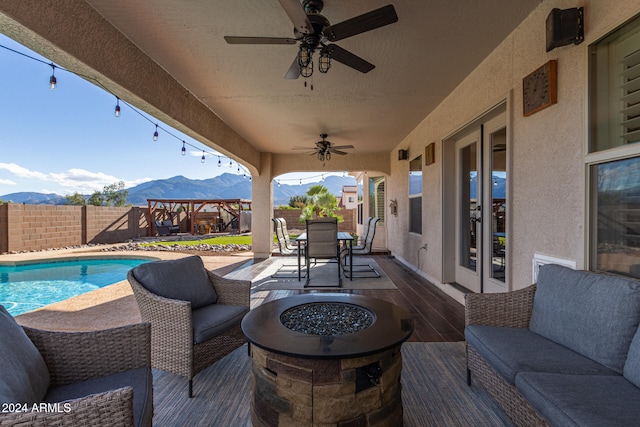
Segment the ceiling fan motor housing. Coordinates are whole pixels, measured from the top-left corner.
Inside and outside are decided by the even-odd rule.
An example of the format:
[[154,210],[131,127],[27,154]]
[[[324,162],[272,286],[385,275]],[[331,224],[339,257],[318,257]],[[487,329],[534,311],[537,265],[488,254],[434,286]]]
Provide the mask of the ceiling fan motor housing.
[[304,9],[307,14],[312,13],[316,13],[316,14],[321,12],[324,6],[324,4],[323,0],[305,0],[301,3]]
[[312,51],[313,51],[319,46],[323,36],[323,30],[331,24],[326,17],[317,13],[308,13],[307,16],[312,25],[313,33],[307,34],[302,33],[294,28],[294,34],[296,39],[302,39],[304,44]]

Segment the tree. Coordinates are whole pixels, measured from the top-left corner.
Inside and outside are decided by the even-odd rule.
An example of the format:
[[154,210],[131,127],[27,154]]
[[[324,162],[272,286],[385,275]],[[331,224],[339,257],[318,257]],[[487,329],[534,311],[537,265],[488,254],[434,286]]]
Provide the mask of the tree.
[[88,201],[89,204],[93,206],[102,206],[104,202],[104,197],[103,193],[97,190],[90,196],[90,197]]
[[81,194],[77,192],[73,193],[75,194],[65,196],[67,206],[68,205],[83,206],[86,204],[86,200],[84,196]]
[[289,204],[289,206],[290,206],[294,208],[299,208],[301,209],[305,207],[310,201],[309,197],[308,197],[304,195],[297,195],[290,197]]
[[120,182],[109,185],[103,187],[103,191],[96,190],[90,197],[88,201],[89,204],[95,206],[115,206],[120,207],[125,206],[129,191],[123,188],[125,185],[123,181]]
[[104,187],[103,192],[106,204],[106,206],[116,206],[118,207],[125,206],[129,191],[124,188],[126,184],[122,181]]
[[337,198],[329,192],[327,188],[319,184],[310,187],[306,193],[309,199],[309,203],[303,208],[300,220],[302,222],[306,220],[321,217],[337,217],[339,222],[343,219],[335,213],[338,209]]

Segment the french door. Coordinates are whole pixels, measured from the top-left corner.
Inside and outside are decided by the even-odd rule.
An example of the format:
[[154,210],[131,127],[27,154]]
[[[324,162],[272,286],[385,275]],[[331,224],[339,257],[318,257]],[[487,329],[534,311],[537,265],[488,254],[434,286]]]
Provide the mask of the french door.
[[507,253],[507,148],[506,113],[487,121],[455,142],[456,195],[455,240],[455,282],[474,292],[502,292],[506,290]]

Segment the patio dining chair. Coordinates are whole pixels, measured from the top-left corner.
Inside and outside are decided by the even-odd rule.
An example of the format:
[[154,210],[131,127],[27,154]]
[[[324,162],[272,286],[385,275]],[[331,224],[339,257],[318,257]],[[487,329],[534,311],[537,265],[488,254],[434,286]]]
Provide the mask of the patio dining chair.
[[337,218],[319,218],[321,219],[309,220],[306,221],[306,235],[305,256],[307,276],[305,287],[309,286],[311,274],[310,267],[311,259],[331,259],[336,258],[337,262],[338,283],[337,287],[342,287],[340,255],[340,246],[337,238],[338,230]]
[[[342,264],[345,277],[351,278],[364,277],[381,277],[380,273],[370,264],[354,264],[350,269],[349,260],[349,255],[348,248],[344,248],[341,252]],[[372,243],[374,239],[377,225],[379,218],[375,217],[370,217],[365,237],[365,233],[363,233],[363,238],[365,239],[361,245],[355,246],[352,249],[352,255],[356,256],[369,255],[372,251]]]
[[[286,226],[286,221],[282,218],[272,218],[277,241],[280,254],[286,256],[293,255],[297,255],[298,251],[298,247],[291,244]],[[298,278],[297,264],[284,264],[270,277],[277,278]],[[303,247],[300,251],[304,251]],[[305,271],[302,277],[304,277]]]
[[151,323],[151,364],[154,368],[187,377],[189,398],[193,396],[193,379],[195,375],[246,342],[241,326],[241,320],[249,310],[251,281],[225,279],[207,270],[199,256],[190,256],[181,259],[146,263],[134,268],[128,272],[127,278],[133,290],[143,321]]

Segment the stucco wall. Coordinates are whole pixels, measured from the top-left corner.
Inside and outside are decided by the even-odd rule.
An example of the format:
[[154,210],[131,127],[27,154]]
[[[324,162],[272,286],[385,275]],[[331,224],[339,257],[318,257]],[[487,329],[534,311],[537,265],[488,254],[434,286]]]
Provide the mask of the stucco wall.
[[[502,101],[507,101],[507,125],[511,163],[508,202],[510,229],[509,255],[511,289],[518,289],[531,284],[532,257],[537,253],[576,261],[578,268],[586,268],[586,170],[585,161],[587,130],[587,46],[640,12],[640,1],[568,1],[554,0],[544,2],[461,84],[391,152],[391,176],[389,180],[389,197],[398,200],[398,216],[389,215],[386,223],[389,249],[406,262],[420,268],[424,275],[439,283],[442,279],[443,260],[442,249],[443,233],[442,184],[443,162],[442,153],[445,140]],[[558,103],[529,117],[522,116],[522,78],[551,59],[558,60]],[[423,232],[421,236],[408,233],[408,181],[409,161],[397,161],[397,149],[408,149],[410,159],[424,152],[424,147],[431,142],[436,142],[436,164],[423,168]],[[565,9],[580,6],[585,8],[585,41],[579,45],[568,45],[545,53],[545,19],[553,7]],[[428,251],[418,251],[424,242],[428,244]]]

